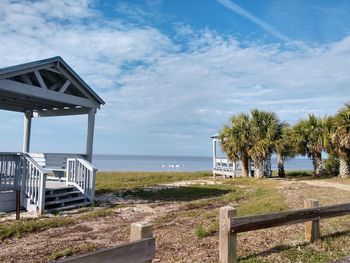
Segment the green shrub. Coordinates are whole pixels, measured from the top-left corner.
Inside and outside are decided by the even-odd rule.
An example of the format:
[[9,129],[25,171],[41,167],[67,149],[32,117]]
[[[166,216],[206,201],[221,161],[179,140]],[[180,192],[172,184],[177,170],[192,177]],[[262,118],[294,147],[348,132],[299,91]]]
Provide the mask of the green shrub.
[[208,227],[206,228],[202,225],[204,224],[198,224],[195,229],[195,234],[196,236],[201,238],[209,236],[214,233],[217,232],[218,232],[219,226],[217,221],[212,221]]
[[339,174],[339,159],[335,157],[330,155],[326,161],[325,159],[325,174],[327,175],[331,175],[335,176]]

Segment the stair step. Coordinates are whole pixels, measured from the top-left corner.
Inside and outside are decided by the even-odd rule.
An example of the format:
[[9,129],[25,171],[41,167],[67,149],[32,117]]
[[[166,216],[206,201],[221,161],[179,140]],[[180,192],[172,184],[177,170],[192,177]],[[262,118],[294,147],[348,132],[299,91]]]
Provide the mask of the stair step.
[[82,195],[83,196],[69,198],[61,199],[53,201],[45,202],[45,206],[49,206],[50,205],[67,203],[75,201],[80,201],[78,200],[86,199],[86,197]]
[[58,189],[46,189],[45,194],[47,195],[59,193],[64,193],[68,191],[72,191],[76,189],[74,186],[65,186],[67,187],[63,187]]
[[47,213],[53,213],[62,211],[75,209],[81,207],[91,205],[91,202],[86,201],[86,202],[75,204],[67,206],[54,208],[46,210]]
[[72,190],[74,191],[70,191],[58,193],[47,194],[45,197],[48,198],[53,198],[60,197],[68,195],[80,194],[81,192],[78,190]]

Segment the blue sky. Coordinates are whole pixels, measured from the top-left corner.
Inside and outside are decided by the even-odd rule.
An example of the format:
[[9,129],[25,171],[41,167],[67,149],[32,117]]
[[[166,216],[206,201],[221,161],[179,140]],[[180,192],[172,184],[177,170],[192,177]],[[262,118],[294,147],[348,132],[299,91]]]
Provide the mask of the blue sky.
[[[334,114],[341,105],[350,100],[350,15],[350,1],[324,1],[278,0],[272,1],[234,0],[203,0],[103,1],[91,0],[67,1],[19,1],[1,0],[0,5],[0,67],[4,67],[58,55],[62,56],[107,103],[97,114],[94,152],[99,153],[170,155],[210,155],[211,143],[208,136],[216,133],[231,115],[254,108],[275,111],[282,120],[293,123],[310,113],[318,115]],[[86,136],[86,116],[34,119],[32,134],[32,151],[57,152],[84,152]],[[0,127],[1,151],[21,151],[23,118],[22,114],[0,111]]]

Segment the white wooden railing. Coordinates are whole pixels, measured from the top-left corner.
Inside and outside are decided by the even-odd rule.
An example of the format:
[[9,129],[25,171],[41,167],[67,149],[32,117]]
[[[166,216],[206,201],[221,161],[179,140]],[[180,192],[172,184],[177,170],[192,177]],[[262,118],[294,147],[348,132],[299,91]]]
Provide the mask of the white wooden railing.
[[[45,200],[46,182],[48,174],[52,171],[42,166],[39,163],[26,153],[0,153],[0,192],[9,191],[22,190],[24,200],[29,200],[31,205],[35,205],[36,210],[41,214],[44,212],[45,204]],[[95,198],[95,187],[96,173],[97,169],[89,162],[81,158],[67,158],[66,175],[67,181],[67,185],[72,185],[82,192],[91,203],[93,203]]]
[[73,185],[78,189],[86,196],[89,201],[93,203],[95,198],[95,187],[96,173],[97,169],[89,162],[83,159],[79,158],[67,158],[67,169],[66,173],[67,179],[67,185]]
[[46,179],[48,172],[44,169],[34,160],[27,154],[23,154],[22,163],[22,190],[27,197],[35,204],[40,215],[44,212],[45,204]]
[[22,153],[0,153],[0,191],[8,191],[21,190],[25,194],[24,198],[28,198],[36,207],[37,211],[41,214],[44,212],[45,200],[45,191],[46,189],[45,184],[47,173],[39,164],[26,154]]
[[19,181],[17,180],[21,177],[19,175],[20,173],[20,164],[19,166],[21,155],[16,153],[0,153],[0,191],[12,191],[17,189]]

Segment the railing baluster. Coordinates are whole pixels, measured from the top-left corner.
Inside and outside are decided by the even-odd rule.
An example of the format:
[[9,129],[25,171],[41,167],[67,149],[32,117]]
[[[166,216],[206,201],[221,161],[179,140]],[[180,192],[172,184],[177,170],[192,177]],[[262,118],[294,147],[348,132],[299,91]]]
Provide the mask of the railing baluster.
[[7,164],[8,160],[8,156],[6,155],[5,159],[5,163],[4,176],[4,181],[5,191],[9,190],[8,189],[7,182],[7,172],[8,162]]
[[36,204],[37,201],[37,189],[38,191],[37,187],[38,179],[37,181],[38,175],[38,171],[39,170],[35,169],[34,185],[34,190],[33,188],[34,192],[34,196],[33,199]]
[[2,189],[3,187],[3,181],[2,183],[3,179],[2,180],[3,176],[2,175],[3,171],[2,173],[3,165],[3,157],[4,156],[0,155],[0,190],[4,190]]
[[82,159],[78,158],[67,158],[67,184],[75,185],[89,200],[93,202],[94,198],[95,184],[95,169],[89,163]]
[[30,178],[31,182],[30,187],[30,196],[32,200],[33,198],[33,194],[34,178],[34,168],[32,163],[31,165],[31,174]]

